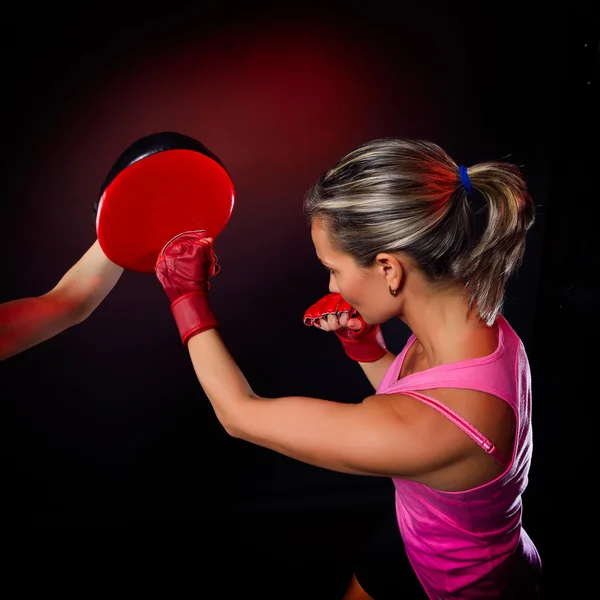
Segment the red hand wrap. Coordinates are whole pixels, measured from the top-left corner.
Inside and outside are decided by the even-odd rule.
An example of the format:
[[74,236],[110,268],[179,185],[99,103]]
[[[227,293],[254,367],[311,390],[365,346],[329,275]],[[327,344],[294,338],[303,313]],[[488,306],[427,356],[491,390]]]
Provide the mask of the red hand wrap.
[[211,328],[218,328],[218,322],[211,309],[207,295],[199,292],[190,292],[190,293],[180,297],[172,303],[171,308],[172,313],[179,331],[182,343],[185,345],[192,336]]
[[180,334],[181,340],[184,346],[192,336],[205,330],[218,327],[218,322],[210,306],[208,295],[209,285],[208,281],[209,277],[216,275],[220,270],[212,245],[202,241],[206,236],[204,230],[180,234],[167,243],[160,254],[155,267],[155,272],[171,303],[171,310]]
[[362,327],[357,331],[344,328],[333,331],[340,340],[347,355],[352,359],[358,362],[374,362],[384,356],[386,349],[385,341],[379,325],[367,325],[360,314],[337,293],[333,293],[325,296],[306,311],[304,317],[304,323],[308,326],[314,325],[315,321],[322,318],[326,319],[329,314],[335,314],[339,317],[343,313],[348,313],[349,318],[361,320]]

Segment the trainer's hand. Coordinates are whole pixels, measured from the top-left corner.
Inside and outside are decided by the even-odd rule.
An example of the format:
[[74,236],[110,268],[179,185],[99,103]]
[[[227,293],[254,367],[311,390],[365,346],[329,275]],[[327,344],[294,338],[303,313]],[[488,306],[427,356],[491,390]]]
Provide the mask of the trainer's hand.
[[155,272],[171,304],[171,310],[176,322],[183,345],[187,343],[190,337],[208,329],[218,327],[218,323],[211,309],[208,297],[209,278],[219,273],[220,269],[213,247],[213,239],[206,236],[206,232],[202,230],[185,232],[176,236],[165,245],[160,253],[155,266]]
[[340,340],[347,355],[354,360],[360,362],[374,362],[386,354],[386,345],[379,325],[367,325],[359,313],[337,293],[332,293],[323,297],[305,311],[304,322],[307,326],[313,326],[328,331],[333,331]]

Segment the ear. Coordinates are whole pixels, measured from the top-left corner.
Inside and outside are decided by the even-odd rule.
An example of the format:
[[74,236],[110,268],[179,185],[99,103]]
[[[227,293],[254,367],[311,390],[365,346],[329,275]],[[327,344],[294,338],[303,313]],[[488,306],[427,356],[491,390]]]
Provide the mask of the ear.
[[381,274],[385,277],[387,285],[394,290],[400,290],[404,283],[405,277],[405,270],[401,260],[395,255],[387,253],[381,253],[376,256],[375,261],[376,268],[380,270]]

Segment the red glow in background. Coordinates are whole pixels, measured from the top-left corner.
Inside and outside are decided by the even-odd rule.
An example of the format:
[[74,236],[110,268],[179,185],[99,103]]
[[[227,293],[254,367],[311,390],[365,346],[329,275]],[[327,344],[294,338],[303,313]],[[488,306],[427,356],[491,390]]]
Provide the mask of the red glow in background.
[[[227,269],[236,270],[236,252],[243,248],[247,260],[253,260],[252,249],[261,253],[280,246],[290,252],[290,240],[310,244],[302,215],[302,195],[321,173],[352,146],[375,137],[433,132],[442,111],[425,111],[425,82],[408,61],[397,60],[383,42],[340,25],[327,26],[311,20],[295,24],[285,20],[248,25],[240,24],[197,35],[189,34],[129,53],[128,58],[96,69],[94,78],[81,72],[91,66],[82,60],[64,80],[62,94],[48,110],[48,117],[32,140],[19,184],[19,194],[34,207],[26,219],[12,222],[13,233],[20,238],[31,225],[41,229],[40,243],[50,244],[55,235],[67,229],[60,248],[52,244],[56,268],[63,268],[68,255],[73,259],[94,237],[90,209],[98,189],[115,158],[132,142],[142,136],[161,131],[177,131],[196,138],[219,156],[230,172],[236,188],[237,204],[227,229],[220,238],[220,251]],[[100,57],[92,64],[103,65]],[[49,273],[45,264],[40,271]]]
[[[321,7],[284,16],[174,18],[99,8],[96,20],[44,30],[43,42],[19,63],[6,53],[5,60],[14,76],[4,93],[15,109],[4,112],[9,131],[4,140],[4,211],[0,226],[0,253],[3,257],[2,301],[46,293],[95,240],[93,208],[101,185],[116,158],[136,139],[159,131],[177,131],[199,140],[224,162],[237,190],[232,217],[215,246],[222,270],[211,285],[211,297],[226,342],[257,393],[269,397],[296,394],[355,402],[373,392],[359,371],[350,368],[336,341],[303,325],[304,310],[327,291],[328,276],[317,261],[302,210],[303,195],[316,179],[353,146],[374,138],[392,136],[427,138],[440,144],[461,164],[505,157],[525,165],[537,205],[544,205],[557,84],[553,78],[558,46],[537,41],[552,32],[503,9],[490,20],[483,12],[466,8],[397,3],[388,13],[363,3],[348,4],[328,18]],[[170,515],[197,514],[198,506],[260,503],[293,506],[356,504],[380,492],[379,482],[316,469],[227,437],[202,393],[176,329],[164,293],[153,275],[126,272],[104,302],[85,322],[2,364],[7,408],[18,416],[7,462],[17,462],[13,499],[26,518],[43,512],[89,520],[157,512]],[[508,306],[512,324],[527,338],[534,309],[540,243],[535,230]],[[400,349],[405,331],[387,337],[391,351]],[[17,49],[34,40],[19,29]],[[62,53],[58,48],[68,32],[73,46]]]

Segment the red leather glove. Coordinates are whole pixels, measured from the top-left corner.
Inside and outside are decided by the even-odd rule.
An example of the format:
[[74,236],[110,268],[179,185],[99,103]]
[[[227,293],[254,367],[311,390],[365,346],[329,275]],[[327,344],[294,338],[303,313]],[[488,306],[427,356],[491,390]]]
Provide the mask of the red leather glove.
[[189,338],[196,334],[211,328],[218,328],[218,322],[211,309],[208,297],[209,284],[208,279],[221,271],[210,240],[206,239],[206,232],[202,230],[185,232],[176,236],[167,243],[160,253],[155,266],[155,272],[171,303],[171,308],[183,345],[187,344]]
[[357,331],[343,328],[334,331],[341,342],[347,355],[352,359],[359,362],[373,362],[380,359],[386,353],[386,345],[379,325],[370,325],[366,324],[359,313],[337,293],[330,293],[307,309],[304,316],[304,323],[308,326],[314,325],[315,321],[322,318],[326,319],[329,314],[335,313],[338,317],[343,313],[347,312],[349,317],[360,320],[363,326]]

